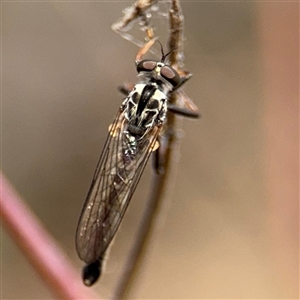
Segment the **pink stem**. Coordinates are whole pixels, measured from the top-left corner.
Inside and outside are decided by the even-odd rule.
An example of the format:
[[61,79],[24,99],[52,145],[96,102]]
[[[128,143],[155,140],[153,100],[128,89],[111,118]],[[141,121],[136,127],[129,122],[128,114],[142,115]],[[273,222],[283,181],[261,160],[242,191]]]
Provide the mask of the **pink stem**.
[[262,60],[264,91],[264,105],[265,153],[265,171],[269,204],[269,223],[272,253],[278,281],[285,285],[290,292],[290,296],[285,295],[287,299],[299,293],[299,2],[259,2],[261,43],[263,54]]
[[99,297],[86,288],[84,286],[80,279],[80,275],[68,260],[66,256],[42,225],[33,214],[30,209],[14,190],[7,180],[4,175],[0,172],[1,193],[0,200],[0,214],[2,222],[18,246],[53,293],[60,299],[99,299]]

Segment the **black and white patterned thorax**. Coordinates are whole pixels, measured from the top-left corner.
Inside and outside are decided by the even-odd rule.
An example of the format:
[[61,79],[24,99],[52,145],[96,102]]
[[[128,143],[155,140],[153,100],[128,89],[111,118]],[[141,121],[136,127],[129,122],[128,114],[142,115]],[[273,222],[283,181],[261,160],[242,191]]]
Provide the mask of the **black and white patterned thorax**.
[[162,124],[165,119],[167,110],[166,94],[159,89],[155,83],[139,83],[141,84],[136,84],[133,90],[125,100],[124,105],[125,110],[124,111],[125,117],[128,122],[128,130],[133,136],[137,136],[141,137],[149,131],[154,126]]
[[128,96],[124,101],[122,105],[122,109],[128,124],[127,130],[130,135],[136,138],[141,138],[150,130],[155,126],[160,126],[165,121],[167,110],[167,102],[169,93],[179,84],[179,76],[174,69],[164,63],[150,60],[145,60],[137,63],[137,70],[139,74],[140,82],[136,84]]

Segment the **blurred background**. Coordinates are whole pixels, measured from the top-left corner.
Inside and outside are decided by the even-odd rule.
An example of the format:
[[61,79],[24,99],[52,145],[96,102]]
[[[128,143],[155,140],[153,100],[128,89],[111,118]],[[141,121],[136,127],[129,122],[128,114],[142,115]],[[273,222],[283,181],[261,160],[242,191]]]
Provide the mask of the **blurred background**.
[[[199,120],[183,120],[184,136],[181,141],[180,159],[176,162],[177,176],[173,176],[162,218],[148,252],[147,258],[130,298],[145,299],[254,299],[299,299],[299,216],[298,197],[299,175],[298,171],[299,29],[299,3],[285,2],[188,2],[181,2],[185,18],[185,40],[186,67],[195,75],[185,86],[185,90],[198,106],[203,118]],[[124,82],[135,82],[136,74],[134,63],[137,47],[121,38],[111,30],[111,24],[121,17],[121,10],[128,6],[129,2],[46,2],[3,2],[2,7],[2,170],[33,211],[66,252],[77,267],[79,277],[82,265],[75,252],[74,239],[77,222],[100,153],[107,135],[107,129],[114,117],[122,100],[116,88]],[[3,229],[1,243],[1,279],[2,299],[53,299],[53,296]],[[150,186],[152,169],[149,164],[136,191],[110,252],[104,275],[93,289],[107,299],[116,285],[141,217]],[[162,44],[166,44],[167,30],[163,17],[156,22]]]

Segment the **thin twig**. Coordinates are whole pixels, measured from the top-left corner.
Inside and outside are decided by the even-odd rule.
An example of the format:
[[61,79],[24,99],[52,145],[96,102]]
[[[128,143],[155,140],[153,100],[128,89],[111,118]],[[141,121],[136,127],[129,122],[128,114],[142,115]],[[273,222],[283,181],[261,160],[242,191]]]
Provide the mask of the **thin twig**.
[[[175,127],[177,117],[173,114],[168,113],[166,125],[165,124],[166,130],[163,137],[164,145],[164,173],[160,175],[154,174],[149,197],[147,201],[147,205],[143,214],[142,220],[133,246],[127,259],[126,264],[116,288],[113,299],[117,300],[126,298],[130,292],[146,254],[146,250],[153,235],[154,229],[160,214],[163,199],[165,195],[171,167],[172,161],[174,157],[174,152],[178,152],[179,148],[179,143],[177,143]],[[183,68],[183,43],[182,39],[183,29],[183,17],[180,5],[178,0],[173,0],[172,3],[169,17],[171,30],[169,41],[169,49],[175,49],[170,57],[170,64],[184,73]],[[171,95],[170,103],[176,103],[176,92]],[[177,149],[174,148],[176,144]]]
[[[112,25],[112,29],[117,33],[121,35],[121,37],[131,42],[141,48],[144,44],[144,41],[141,41],[135,38],[130,34],[129,35],[128,30],[132,27],[134,23],[138,21],[142,21],[144,30],[147,32],[148,37],[153,35],[152,27],[148,26],[149,21],[145,13],[154,5],[159,1],[157,0],[137,0],[134,4],[128,7],[124,11],[124,17],[119,20]],[[151,49],[150,52],[156,55],[156,51]]]
[[99,299],[99,297],[82,285],[80,276],[66,256],[57,244],[33,214],[30,209],[20,197],[9,183],[3,174],[0,173],[1,188],[0,209],[1,222],[6,228],[15,242],[22,252],[30,262],[33,267],[56,297],[59,299]]

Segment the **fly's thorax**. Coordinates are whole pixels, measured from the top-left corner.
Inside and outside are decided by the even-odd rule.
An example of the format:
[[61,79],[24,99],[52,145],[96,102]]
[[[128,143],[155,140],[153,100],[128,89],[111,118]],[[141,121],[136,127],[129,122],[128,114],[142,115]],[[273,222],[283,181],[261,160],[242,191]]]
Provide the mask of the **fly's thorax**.
[[140,83],[136,84],[134,88],[125,100],[123,104],[125,117],[128,122],[128,131],[133,135],[141,137],[147,133],[150,129],[163,123],[165,119],[167,110],[167,96],[159,87],[156,83],[150,83],[146,84]]

